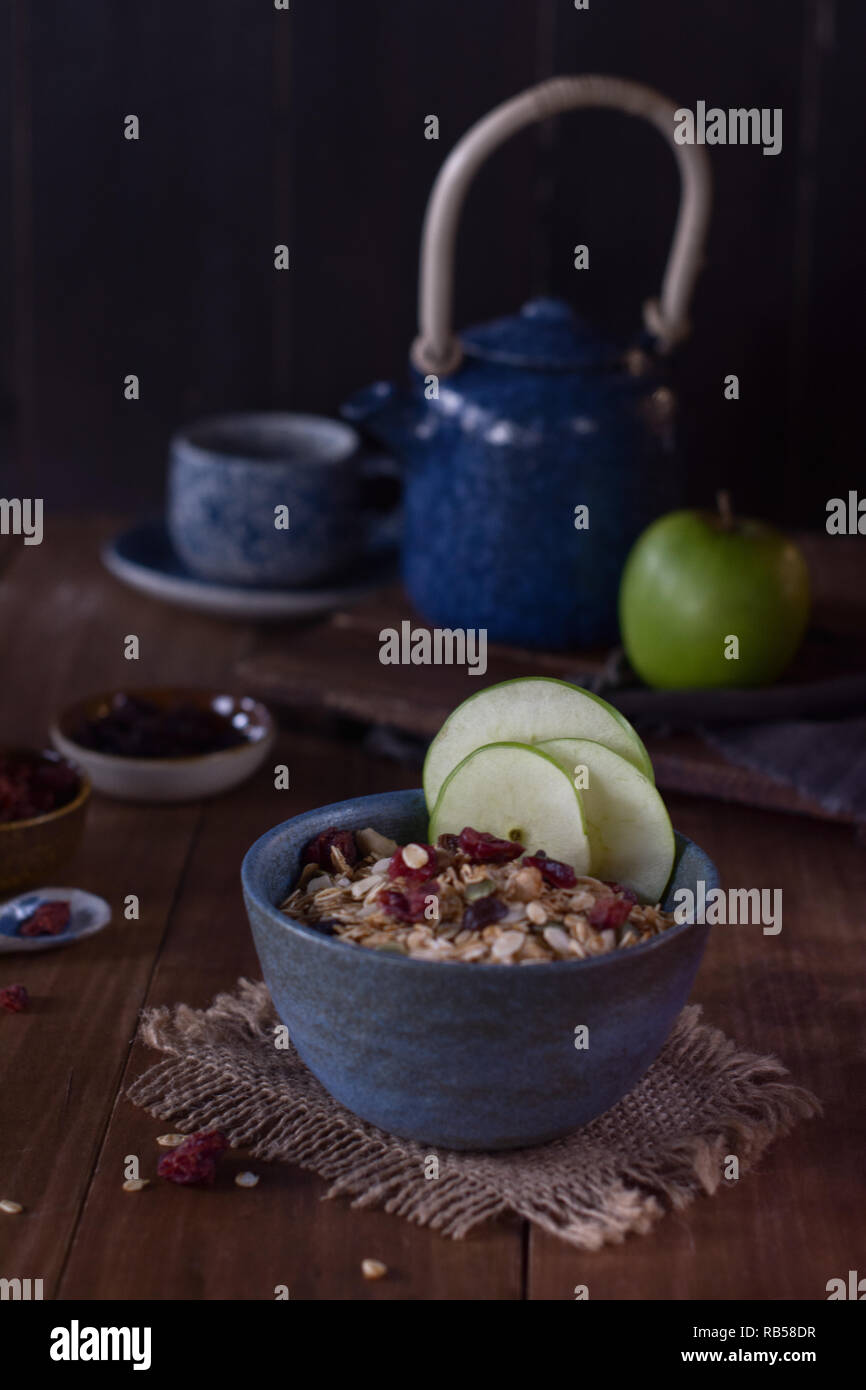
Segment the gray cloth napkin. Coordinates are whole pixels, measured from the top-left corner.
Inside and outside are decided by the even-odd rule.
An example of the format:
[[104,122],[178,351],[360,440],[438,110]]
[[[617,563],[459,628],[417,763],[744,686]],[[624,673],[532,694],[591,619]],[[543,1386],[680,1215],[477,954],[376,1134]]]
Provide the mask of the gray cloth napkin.
[[656,691],[637,684],[621,649],[614,650],[601,673],[570,677],[607,698],[640,729],[688,730],[696,733],[729,761],[784,782],[828,812],[866,823],[866,673],[855,673],[817,681],[781,684],[759,689]]
[[707,743],[731,761],[789,784],[798,792],[816,802],[829,813],[849,816],[856,821],[866,823],[866,716],[827,722],[814,720],[699,729]]

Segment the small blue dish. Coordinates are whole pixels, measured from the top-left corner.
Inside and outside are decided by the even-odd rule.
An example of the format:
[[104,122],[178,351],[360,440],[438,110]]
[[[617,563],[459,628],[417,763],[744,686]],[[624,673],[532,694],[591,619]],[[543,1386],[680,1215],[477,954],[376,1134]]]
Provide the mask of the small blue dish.
[[[360,1117],[398,1136],[457,1150],[495,1150],[538,1145],[566,1135],[607,1110],[631,1090],[658,1055],[686,1001],[703,954],[709,929],[705,924],[679,923],[642,945],[585,960],[516,966],[419,960],[351,945],[287,918],[277,909],[299,874],[302,847],[329,825],[355,830],[370,826],[401,844],[427,837],[427,811],[421,790],[392,792],[352,799],[314,810],[277,826],[254,843],[243,860],[241,885],[266,984],[299,1055],[332,1096]],[[665,902],[670,910],[675,889],[718,886],[718,873],[705,852],[678,834],[676,859]],[[575,1048],[575,1028],[589,1028],[589,1047]]]
[[[111,920],[111,906],[102,898],[79,889],[46,887],[32,890],[0,904],[0,954],[15,952],[38,952],[56,948],[88,937],[102,930]],[[19,935],[20,928],[44,902],[68,901],[70,909],[69,925],[59,934],[29,937]]]

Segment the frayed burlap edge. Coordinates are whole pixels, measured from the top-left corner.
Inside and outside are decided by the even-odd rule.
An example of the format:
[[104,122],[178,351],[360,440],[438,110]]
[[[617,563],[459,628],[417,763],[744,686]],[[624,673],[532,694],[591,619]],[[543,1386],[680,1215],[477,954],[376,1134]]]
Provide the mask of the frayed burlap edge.
[[[788,1070],[775,1058],[742,1051],[719,1030],[701,1022],[699,1005],[684,1008],[660,1057],[628,1099],[575,1135],[537,1149],[484,1154],[436,1150],[390,1136],[352,1115],[330,1097],[295,1055],[275,1052],[273,1030],[277,1021],[266,985],[241,979],[236,994],[220,994],[206,1012],[183,1006],[150,1010],[143,1018],[142,1036],[149,1045],[170,1055],[135,1080],[127,1095],[135,1103],[186,1132],[216,1127],[224,1131],[233,1146],[246,1148],[257,1158],[290,1162],[317,1173],[330,1184],[324,1197],[351,1196],[353,1207],[378,1207],[458,1240],[483,1221],[509,1211],[582,1249],[595,1249],[633,1233],[645,1234],[667,1210],[685,1208],[699,1193],[713,1194],[723,1182],[724,1156],[736,1154],[740,1176],[752,1168],[773,1140],[786,1134],[800,1120],[821,1113],[817,1097],[786,1079]],[[633,1099],[638,1105],[660,1063],[714,1083],[713,1106],[688,1135],[672,1136],[649,1145],[634,1137],[640,1122],[621,1113]],[[439,1161],[438,1181],[424,1179],[425,1161],[434,1151]]]

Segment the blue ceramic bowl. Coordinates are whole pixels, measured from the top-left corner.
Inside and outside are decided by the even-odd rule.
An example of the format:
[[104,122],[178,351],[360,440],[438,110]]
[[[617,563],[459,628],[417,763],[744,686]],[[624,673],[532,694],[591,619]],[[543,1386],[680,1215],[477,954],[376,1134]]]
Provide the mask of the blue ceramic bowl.
[[[304,1062],[336,1099],[362,1118],[396,1135],[453,1149],[503,1149],[541,1144],[569,1133],[610,1108],[631,1089],[656,1058],[688,996],[705,947],[707,925],[677,924],[645,944],[583,961],[543,963],[525,966],[423,961],[348,944],[285,917],[277,908],[299,873],[302,846],[331,824],[357,831],[369,825],[400,843],[427,838],[427,812],[421,790],[383,793],[333,804],[291,819],[266,833],[249,849],[242,866],[243,892],[258,954],[274,1004]],[[676,888],[718,885],[717,870],[702,850],[678,834],[677,855],[666,902]],[[575,1049],[575,1027],[589,1026],[589,1048]]]

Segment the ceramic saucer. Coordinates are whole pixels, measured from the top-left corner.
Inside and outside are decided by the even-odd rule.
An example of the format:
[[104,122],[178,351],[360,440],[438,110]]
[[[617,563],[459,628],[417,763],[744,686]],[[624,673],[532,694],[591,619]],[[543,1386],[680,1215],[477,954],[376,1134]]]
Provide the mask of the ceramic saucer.
[[175,554],[164,521],[151,521],[137,524],[116,537],[102,549],[103,563],[113,575],[131,587],[163,601],[212,615],[248,621],[271,622],[319,615],[360,600],[373,590],[393,581],[397,573],[397,559],[394,553],[379,555],[364,562],[360,577],[350,584],[304,589],[255,588],[220,584],[195,579]]
[[[37,952],[56,948],[95,934],[104,928],[111,919],[111,907],[104,899],[79,889],[50,887],[30,890],[0,904],[0,954],[11,952]],[[28,937],[17,934],[19,928],[43,902],[64,901],[70,904],[70,920],[68,926],[59,934]]]

